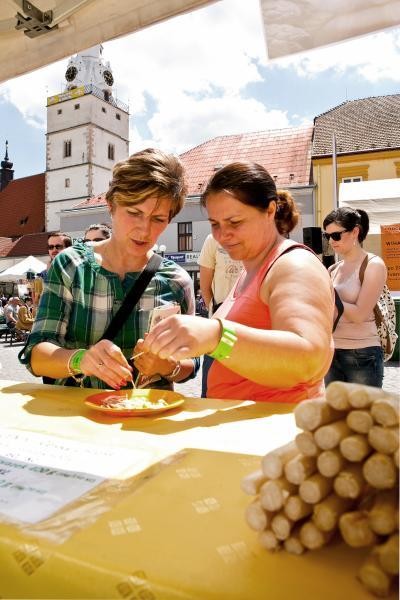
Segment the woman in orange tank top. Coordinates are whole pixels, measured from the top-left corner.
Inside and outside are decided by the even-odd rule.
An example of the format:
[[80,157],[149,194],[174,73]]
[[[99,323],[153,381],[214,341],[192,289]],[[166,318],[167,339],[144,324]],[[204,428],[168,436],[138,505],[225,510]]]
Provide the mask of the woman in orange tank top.
[[170,317],[157,324],[147,336],[143,347],[162,357],[170,356],[179,359],[207,354],[215,359],[208,373],[207,397],[264,401],[295,402],[319,395],[323,388],[323,378],[330,365],[333,349],[331,332],[333,316],[333,293],[328,273],[314,253],[304,246],[286,238],[298,221],[298,212],[289,192],[277,191],[274,180],[262,166],[255,163],[231,163],[217,171],[210,181],[201,200],[206,208],[214,237],[229,254],[232,259],[242,261],[244,269],[231,293],[211,319],[181,315]]

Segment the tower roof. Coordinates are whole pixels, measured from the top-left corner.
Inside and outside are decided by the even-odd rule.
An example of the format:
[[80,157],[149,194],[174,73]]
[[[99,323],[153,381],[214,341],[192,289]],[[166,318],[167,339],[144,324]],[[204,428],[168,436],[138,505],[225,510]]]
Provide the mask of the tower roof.
[[6,140],[5,145],[6,146],[4,159],[5,160],[1,161],[1,165],[2,169],[4,169],[11,170],[13,166],[13,163],[9,161],[8,152],[8,140]]

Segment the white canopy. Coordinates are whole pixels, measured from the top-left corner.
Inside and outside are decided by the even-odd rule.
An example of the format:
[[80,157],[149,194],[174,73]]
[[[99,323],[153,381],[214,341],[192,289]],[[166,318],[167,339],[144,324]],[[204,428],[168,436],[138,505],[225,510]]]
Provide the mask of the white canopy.
[[20,0],[1,0],[0,21],[0,81],[20,75],[100,43],[138,30],[182,13],[193,10],[209,3],[215,0],[52,0],[35,0],[31,2]]
[[339,206],[348,206],[353,208],[365,210],[368,214],[370,222],[370,233],[380,233],[380,225],[391,225],[396,223],[400,223],[400,178],[392,179],[341,183],[339,189]]
[[20,279],[26,278],[26,273],[29,271],[33,272],[36,274],[44,271],[47,267],[46,263],[43,262],[31,255],[24,259],[0,273],[0,282],[16,282]]
[[[35,0],[31,3],[24,0],[1,0],[0,29],[0,81],[4,81],[83,50],[102,42],[127,34],[172,17],[212,3],[217,0]],[[369,3],[364,0],[267,0],[260,0],[261,18],[265,30],[268,58],[275,58],[307,50],[398,25],[400,21],[400,4],[398,0],[375,0]]]

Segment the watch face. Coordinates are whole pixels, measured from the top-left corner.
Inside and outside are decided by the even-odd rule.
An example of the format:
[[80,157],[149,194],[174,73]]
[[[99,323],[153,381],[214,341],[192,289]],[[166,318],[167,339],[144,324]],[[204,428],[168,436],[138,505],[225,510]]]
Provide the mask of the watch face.
[[112,74],[109,70],[105,70],[103,73],[103,77],[107,85],[112,86],[114,81],[113,75]]
[[69,66],[66,71],[65,76],[66,80],[69,81],[69,82],[74,80],[78,72],[76,67],[74,66]]

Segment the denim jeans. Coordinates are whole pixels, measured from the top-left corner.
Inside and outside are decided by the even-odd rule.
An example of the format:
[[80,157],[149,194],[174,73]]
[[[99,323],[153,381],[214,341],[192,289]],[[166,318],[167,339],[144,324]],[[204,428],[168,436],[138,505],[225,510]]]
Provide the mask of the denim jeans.
[[325,384],[327,385],[333,381],[340,381],[358,383],[375,387],[382,387],[384,370],[383,351],[380,346],[374,346],[357,349],[336,349],[333,358],[330,369],[325,377]]

